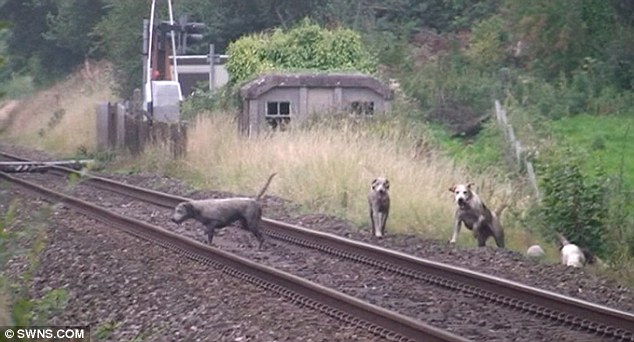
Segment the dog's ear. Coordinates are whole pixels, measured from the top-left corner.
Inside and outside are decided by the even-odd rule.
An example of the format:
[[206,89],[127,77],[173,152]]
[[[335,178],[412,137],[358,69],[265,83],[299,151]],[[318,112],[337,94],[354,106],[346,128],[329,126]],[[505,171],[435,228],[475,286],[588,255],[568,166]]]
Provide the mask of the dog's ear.
[[389,190],[390,186],[389,180],[386,178],[385,181],[384,186],[385,184],[385,188]]
[[371,183],[371,189],[374,189],[378,180],[378,178],[375,178]]
[[189,213],[193,212],[194,207],[192,206],[194,205],[190,202],[185,202],[183,205],[183,206],[187,211]]
[[470,188],[476,184],[474,182],[470,182],[467,184],[467,188],[470,189],[472,189]]
[[452,185],[448,190],[448,191],[453,193],[455,191],[456,187],[456,185]]

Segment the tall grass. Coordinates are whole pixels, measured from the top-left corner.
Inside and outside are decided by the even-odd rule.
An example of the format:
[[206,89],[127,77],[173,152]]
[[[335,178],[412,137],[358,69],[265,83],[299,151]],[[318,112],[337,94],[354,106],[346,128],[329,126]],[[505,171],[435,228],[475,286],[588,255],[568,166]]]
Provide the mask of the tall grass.
[[94,150],[96,142],[96,121],[95,106],[97,102],[112,100],[110,85],[111,77],[104,66],[100,64],[97,68],[96,76],[86,77],[80,70],[67,79],[47,89],[21,100],[20,104],[9,114],[11,118],[3,121],[2,133],[1,139],[29,147],[47,150],[60,155],[67,155],[75,153],[79,147],[89,150]]
[[[367,227],[369,220],[367,198],[370,183],[375,176],[384,175],[390,179],[392,202],[388,228],[392,233],[417,232],[429,238],[448,239],[451,233],[454,207],[448,188],[456,182],[474,181],[478,186],[478,190],[492,207],[497,207],[503,200],[522,206],[522,197],[511,182],[489,170],[480,174],[470,174],[450,158],[431,151],[421,158],[414,158],[415,141],[427,135],[420,128],[408,126],[398,119],[381,119],[368,123],[339,119],[314,123],[302,128],[279,133],[246,138],[238,134],[233,117],[227,114],[198,117],[190,131],[187,159],[178,163],[162,162],[156,153],[150,153],[145,159],[147,166],[157,167],[169,165],[171,172],[194,179],[200,186],[246,194],[255,194],[271,172],[279,172],[268,192],[294,201],[307,210],[327,213],[346,217],[361,227]],[[509,241],[517,237],[514,245],[519,249],[526,247],[519,231],[509,227]],[[472,245],[472,238],[466,233],[461,236]]]

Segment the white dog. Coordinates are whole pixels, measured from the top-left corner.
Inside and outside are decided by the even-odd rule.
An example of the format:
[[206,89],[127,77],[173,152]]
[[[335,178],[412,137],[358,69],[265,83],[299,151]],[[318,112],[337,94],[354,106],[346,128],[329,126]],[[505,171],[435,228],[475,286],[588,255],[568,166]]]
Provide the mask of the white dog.
[[501,248],[505,247],[504,236],[504,232],[499,220],[499,216],[506,205],[502,205],[496,212],[489,210],[480,198],[471,188],[473,183],[467,184],[458,184],[453,186],[448,190],[454,194],[456,206],[453,234],[450,243],[456,243],[462,222],[470,231],[471,229],[479,247],[485,246],[487,239],[492,236],[495,240],[497,246]]
[[560,233],[556,233],[557,238],[557,242],[559,246],[561,255],[561,261],[563,265],[575,267],[579,268],[584,267],[588,263],[593,263],[593,258],[592,254],[588,251],[582,249],[576,245],[571,243]]

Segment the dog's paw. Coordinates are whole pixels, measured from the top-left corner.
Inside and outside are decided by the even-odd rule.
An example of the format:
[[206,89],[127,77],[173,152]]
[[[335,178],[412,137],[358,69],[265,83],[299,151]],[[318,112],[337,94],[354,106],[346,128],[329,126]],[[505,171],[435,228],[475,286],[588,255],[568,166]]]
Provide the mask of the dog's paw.
[[450,240],[449,239],[448,244],[453,245],[457,242],[454,240]]

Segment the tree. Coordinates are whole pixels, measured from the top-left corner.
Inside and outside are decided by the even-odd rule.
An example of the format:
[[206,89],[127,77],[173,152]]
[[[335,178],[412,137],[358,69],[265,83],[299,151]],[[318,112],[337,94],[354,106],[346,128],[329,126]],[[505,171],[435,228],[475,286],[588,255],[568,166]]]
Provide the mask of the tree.
[[105,11],[102,1],[96,0],[56,0],[57,14],[49,13],[47,15],[48,31],[44,33],[44,38],[55,43],[59,47],[69,49],[73,54],[80,55],[88,55],[95,51],[91,34],[94,27],[101,19]]
[[88,35],[95,23],[102,17],[101,1],[81,0],[8,0],[1,6],[0,17],[11,22],[10,33],[7,43],[10,60],[10,68],[14,71],[24,71],[32,74],[36,83],[44,83],[67,73],[85,58],[91,48],[91,41]]
[[131,95],[134,88],[140,88],[142,81],[142,40],[143,28],[142,23],[144,18],[149,18],[150,0],[137,0],[133,1],[123,0],[105,0],[107,13],[96,26],[92,33],[97,42],[98,48],[104,52],[106,58],[113,63],[116,83],[116,90],[120,96],[127,97]]
[[176,5],[176,10],[181,13],[186,13],[196,20],[206,23],[208,28],[206,39],[215,44],[217,51],[224,51],[229,44],[243,35],[261,31],[275,27],[287,28],[293,25],[299,20],[314,13],[325,4],[328,0],[244,0],[240,1],[228,0],[183,0]]
[[550,79],[554,79],[562,73],[566,75],[579,68],[586,57],[599,58],[603,47],[609,42],[615,31],[614,8],[602,0],[563,0],[559,1],[541,0],[530,1],[516,0],[508,0],[508,26],[515,40],[525,46],[524,52],[524,65]]

